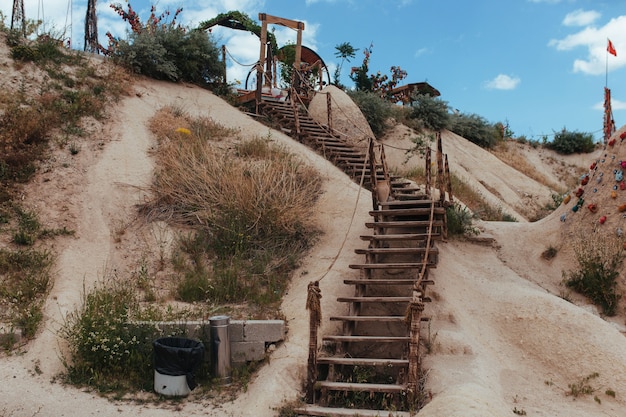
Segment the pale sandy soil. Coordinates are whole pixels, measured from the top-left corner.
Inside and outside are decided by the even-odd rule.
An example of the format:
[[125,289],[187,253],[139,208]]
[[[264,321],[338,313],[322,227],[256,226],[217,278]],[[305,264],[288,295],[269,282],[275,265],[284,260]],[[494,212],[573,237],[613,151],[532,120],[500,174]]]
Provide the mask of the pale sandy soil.
[[[53,221],[76,230],[76,237],[59,239],[55,283],[45,309],[44,329],[38,337],[14,355],[0,358],[0,417],[53,416],[276,416],[276,408],[299,397],[306,366],[309,318],[305,309],[306,287],[310,280],[321,279],[323,313],[326,318],[342,308],[334,298],[352,291],[341,282],[355,274],[347,264],[362,260],[353,250],[364,246],[358,236],[364,232],[372,197],[324,159],[279,132],[270,131],[271,139],[285,146],[319,171],[324,179],[324,193],[317,205],[317,220],[325,233],[295,275],[281,309],[289,325],[288,337],[241,395],[219,405],[190,396],[175,406],[113,402],[84,391],[50,382],[62,369],[63,344],[57,333],[66,315],[79,305],[84,288],[89,288],[109,270],[125,274],[135,271],[142,254],[155,256],[171,242],[162,225],[147,225],[136,218],[135,204],[142,201],[152,177],[154,139],[145,124],[158,108],[173,104],[194,115],[206,116],[244,133],[266,137],[269,129],[200,88],[141,80],[136,87],[137,93],[118,104],[110,119],[101,125],[94,122],[93,136],[75,157],[61,156],[25,191],[24,204],[35,206]],[[425,312],[433,318],[430,328],[424,327],[425,338],[430,333],[432,352],[423,359],[428,372],[427,388],[433,399],[419,414],[425,416],[512,416],[514,409],[532,416],[623,416],[626,403],[626,347],[623,315],[606,322],[578,296],[579,307],[559,297],[562,271],[575,267],[564,237],[566,226],[558,218],[570,208],[565,206],[539,222],[497,223],[479,223],[485,234],[494,237],[493,245],[454,240],[440,244],[440,264],[434,272],[433,301]],[[500,196],[496,201],[514,214],[521,203],[549,198],[550,190],[503,164],[481,149],[449,133],[444,138],[444,151],[449,155],[451,167],[479,188],[484,182]],[[595,394],[574,398],[567,395],[568,386],[597,371],[599,377],[591,381]],[[540,255],[551,244],[560,249],[556,258],[546,262]],[[408,144],[403,133],[392,143],[400,149]],[[400,165],[403,156],[388,156]],[[326,320],[321,332],[331,331]],[[604,393],[613,389],[615,398]]]

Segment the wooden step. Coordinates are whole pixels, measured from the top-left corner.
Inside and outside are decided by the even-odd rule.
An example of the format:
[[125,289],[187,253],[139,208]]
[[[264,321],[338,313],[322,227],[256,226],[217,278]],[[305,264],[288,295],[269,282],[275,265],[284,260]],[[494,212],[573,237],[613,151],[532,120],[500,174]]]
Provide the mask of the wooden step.
[[425,248],[413,247],[407,247],[405,248],[401,247],[393,248],[359,248],[355,249],[355,254],[371,254],[378,255],[401,254],[405,254],[409,255],[414,254],[424,254],[427,252],[430,254],[438,254],[438,248],[436,247]]
[[394,296],[369,296],[359,297],[356,296],[352,297],[338,297],[337,300],[339,302],[347,302],[378,303],[382,303],[409,302],[413,299],[409,295],[408,297]]
[[[392,285],[412,285],[417,281],[413,279],[346,279],[343,284],[352,285],[383,285],[387,286]],[[421,285],[433,285],[435,281],[431,280],[423,280]]]
[[360,322],[405,322],[405,316],[331,316],[329,320],[334,321]]
[[[406,316],[331,316],[330,319],[332,321],[360,322],[389,322],[396,323],[405,322]],[[420,321],[428,321],[431,319],[428,317],[422,316]]]
[[389,359],[367,358],[339,357],[318,357],[317,362],[321,364],[335,364],[355,366],[408,366],[408,359]]
[[[390,234],[368,235],[361,235],[360,238],[366,241],[405,241],[424,240],[428,237],[428,233],[409,233],[405,234]],[[430,235],[432,236],[439,235],[434,232]]]
[[[412,221],[390,221],[370,222],[366,223],[366,227],[371,228],[400,228],[423,227],[427,227],[431,224],[430,220],[414,220]],[[443,220],[434,220],[432,223],[434,227],[442,227],[444,224]]]
[[[325,381],[316,381],[316,387],[334,391],[370,392],[393,393],[400,393],[406,390],[406,385],[390,384],[357,383],[356,383]],[[354,409],[352,414],[354,417]]]
[[[426,199],[426,196],[424,196],[424,199],[419,198],[410,200],[394,200],[378,203],[382,206],[387,208],[398,207],[430,207],[432,200]],[[439,202],[435,201],[436,208],[439,204]]]
[[[400,208],[392,209],[387,209],[373,210],[369,211],[369,215],[373,217],[390,216],[426,216],[430,215],[431,211],[430,206],[428,207]],[[435,207],[432,211],[435,214],[443,214],[447,211],[442,207]]]
[[362,409],[355,409],[337,408],[325,407],[314,405],[306,405],[293,410],[299,416],[330,417],[411,417],[412,413],[405,411],[386,411]]
[[[374,269],[378,270],[383,269],[391,269],[389,270],[398,269],[421,269],[424,263],[417,263],[413,262],[411,263],[377,263],[355,264],[350,264],[348,268],[355,269]],[[436,264],[428,262],[427,267],[431,268],[435,268]]]

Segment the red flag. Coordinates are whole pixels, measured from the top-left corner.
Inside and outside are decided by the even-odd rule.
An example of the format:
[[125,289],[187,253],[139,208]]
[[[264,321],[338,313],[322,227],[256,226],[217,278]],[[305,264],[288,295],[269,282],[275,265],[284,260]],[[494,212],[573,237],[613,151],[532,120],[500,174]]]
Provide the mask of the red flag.
[[612,43],[609,38],[608,43],[607,49],[608,53],[609,53],[615,56],[617,56],[616,51]]

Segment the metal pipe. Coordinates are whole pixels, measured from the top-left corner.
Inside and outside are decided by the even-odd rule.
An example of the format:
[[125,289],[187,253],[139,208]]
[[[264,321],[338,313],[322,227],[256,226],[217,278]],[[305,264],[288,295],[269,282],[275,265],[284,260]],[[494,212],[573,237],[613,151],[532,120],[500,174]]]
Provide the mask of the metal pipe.
[[212,372],[214,376],[219,378],[226,384],[231,382],[231,363],[230,344],[228,332],[230,317],[226,316],[215,316],[210,318],[209,317],[211,345],[211,362]]

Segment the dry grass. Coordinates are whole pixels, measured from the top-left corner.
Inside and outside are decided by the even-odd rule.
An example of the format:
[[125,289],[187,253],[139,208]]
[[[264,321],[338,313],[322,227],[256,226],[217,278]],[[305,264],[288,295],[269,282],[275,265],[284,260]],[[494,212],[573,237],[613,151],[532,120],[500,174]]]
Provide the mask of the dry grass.
[[150,219],[164,220],[173,225],[192,226],[192,234],[179,238],[177,251],[171,262],[180,278],[173,295],[184,301],[210,301],[216,303],[233,303],[248,302],[259,305],[272,305],[279,301],[289,279],[289,273],[297,264],[304,251],[310,247],[318,232],[313,221],[315,206],[321,187],[321,179],[315,171],[272,143],[271,138],[240,138],[237,131],[218,125],[209,118],[191,119],[179,108],[163,108],[151,121],[151,130],[158,134],[160,145],[157,156],[157,169],[152,189],[153,199],[142,207],[142,212]]
[[492,154],[506,164],[541,184],[551,189],[562,193],[564,191],[560,185],[555,183],[536,170],[536,168],[522,155],[518,151],[507,146],[506,143],[502,143],[490,150]]

